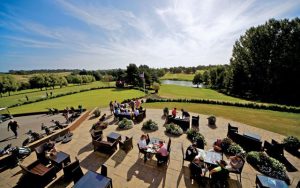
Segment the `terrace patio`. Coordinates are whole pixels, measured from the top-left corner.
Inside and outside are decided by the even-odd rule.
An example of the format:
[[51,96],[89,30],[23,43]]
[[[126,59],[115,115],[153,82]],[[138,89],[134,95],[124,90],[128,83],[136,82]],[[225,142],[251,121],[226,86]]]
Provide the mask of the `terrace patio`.
[[[57,144],[56,148],[67,153],[71,156],[71,161],[73,161],[77,155],[84,173],[88,170],[99,172],[101,165],[105,163],[108,168],[108,177],[112,178],[113,183],[113,187],[182,187],[198,187],[197,183],[191,184],[190,177],[190,172],[188,166],[188,162],[183,163],[182,154],[182,143],[185,149],[191,144],[184,133],[179,137],[171,136],[172,141],[171,148],[170,162],[168,166],[157,167],[155,158],[144,163],[143,158],[139,158],[137,145],[140,135],[144,133],[142,129],[142,124],[145,120],[151,119],[158,123],[160,129],[154,132],[149,132],[150,137],[156,137],[168,141],[169,135],[165,135],[165,129],[163,126],[165,120],[162,117],[162,109],[147,109],[147,116],[143,122],[135,125],[132,129],[126,130],[118,130],[115,124],[109,125],[103,132],[105,138],[111,132],[116,132],[124,136],[133,136],[133,149],[126,154],[124,151],[119,149],[110,156],[99,152],[94,152],[89,131],[90,127],[99,119],[89,118],[81,124],[78,128],[73,131],[73,140],[65,144]],[[207,142],[205,149],[210,150],[214,141],[218,138],[222,138],[226,137],[227,131],[227,124],[230,123],[235,126],[238,126],[241,132],[253,132],[259,134],[263,140],[268,140],[275,139],[280,142],[285,136],[229,120],[217,116],[216,128],[212,128],[207,125],[207,115],[200,115],[200,131],[204,136]],[[256,174],[260,174],[246,162],[242,174],[242,184],[240,184],[235,174],[230,174],[229,187],[255,187],[255,182]],[[22,169],[18,166],[14,168],[6,170],[0,173],[0,187],[19,187],[18,183],[22,174]],[[295,187],[300,178],[300,166],[299,159],[285,152],[285,156],[289,161],[299,171],[293,172],[287,172],[290,178],[292,183],[291,187]],[[74,182],[67,182],[63,181],[63,172],[62,170],[57,173],[57,178],[50,183],[47,187],[72,187]],[[36,155],[33,151],[32,154],[21,163],[25,166],[36,160]],[[109,109],[101,109],[102,113],[110,114]],[[113,117],[111,115],[106,121],[109,123],[113,121]],[[205,187],[209,187],[208,183]]]

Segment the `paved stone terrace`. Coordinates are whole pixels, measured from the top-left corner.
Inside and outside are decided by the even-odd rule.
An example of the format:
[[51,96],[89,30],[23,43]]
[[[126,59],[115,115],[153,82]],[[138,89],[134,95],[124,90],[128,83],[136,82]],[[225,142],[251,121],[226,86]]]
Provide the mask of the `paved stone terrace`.
[[[119,131],[116,124],[110,125],[104,132],[104,140],[111,131],[117,132],[125,136],[133,136],[134,140],[134,148],[126,154],[123,150],[118,150],[110,156],[97,152],[93,152],[89,130],[92,125],[97,119],[90,118],[81,124],[74,132],[73,140],[66,144],[58,144],[57,149],[69,153],[73,162],[77,155],[84,173],[88,170],[100,172],[100,167],[104,162],[108,167],[108,176],[113,179],[113,187],[117,188],[122,187],[168,187],[172,188],[177,187],[198,187],[197,183],[191,184],[188,166],[188,162],[183,163],[181,148],[183,144],[185,150],[191,143],[184,134],[179,137],[172,137],[171,152],[170,162],[168,167],[157,167],[155,157],[151,160],[144,164],[142,157],[140,158],[138,154],[137,142],[141,134],[145,132],[141,131],[142,123],[134,125],[130,130]],[[263,140],[268,140],[275,139],[279,141],[283,139],[284,136],[257,128],[249,126],[236,122],[217,117],[217,124],[216,128],[212,128],[207,125],[207,115],[200,115],[200,131],[205,137],[208,144],[205,149],[211,149],[213,142],[218,138],[222,138],[226,137],[227,131],[227,124],[230,123],[235,126],[238,126],[241,133],[247,131],[256,133],[261,135]],[[246,163],[243,170],[242,177],[242,184],[239,183],[236,175],[230,175],[229,187],[255,187],[255,175],[259,173]],[[0,187],[15,187],[22,174],[20,167],[16,167],[0,173]],[[154,132],[149,133],[150,137],[157,137],[163,139],[167,142],[169,136],[165,134],[165,128],[163,127],[164,121],[161,116],[162,110],[147,109],[147,116],[145,120],[151,119],[159,123],[159,130]],[[64,172],[60,171],[57,178],[50,183],[47,187],[73,187],[73,182],[64,182],[62,176]],[[300,177],[299,171],[288,174],[292,182],[292,187],[295,187]],[[285,155],[292,164],[299,170],[300,164],[298,159],[285,152]],[[25,166],[36,159],[34,152],[22,162]],[[108,109],[102,109],[102,114],[105,113],[109,114]],[[109,117],[107,122],[112,122],[113,117]],[[208,183],[205,187],[209,187]]]

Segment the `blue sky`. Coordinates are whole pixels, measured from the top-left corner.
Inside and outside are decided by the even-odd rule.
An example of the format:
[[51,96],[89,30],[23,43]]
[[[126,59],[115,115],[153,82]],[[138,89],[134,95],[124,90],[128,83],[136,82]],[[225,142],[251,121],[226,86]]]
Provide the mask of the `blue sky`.
[[195,0],[169,1],[153,0],[149,1],[135,0],[91,0],[78,1],[52,0],[1,0],[0,5],[0,71],[40,69],[100,69],[125,68],[129,63],[146,64],[151,67],[192,66],[214,64],[228,64],[234,42],[250,27],[265,23],[269,19],[295,18],[300,16],[300,1],[294,0],[252,0],[248,1],[242,0]]

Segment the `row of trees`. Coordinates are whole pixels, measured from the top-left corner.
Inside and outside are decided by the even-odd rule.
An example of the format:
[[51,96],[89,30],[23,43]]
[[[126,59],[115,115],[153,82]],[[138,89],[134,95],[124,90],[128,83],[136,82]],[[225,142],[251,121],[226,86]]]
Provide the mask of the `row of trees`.
[[244,35],[237,40],[233,48],[233,51],[229,66],[217,66],[209,69],[202,74],[197,74],[194,79],[194,83],[203,83],[211,87],[236,96],[269,102],[274,102],[283,104],[296,105],[300,105],[300,90],[296,88],[299,86],[300,64],[300,19],[296,18],[292,20],[278,20],[272,19],[262,25],[248,29]]

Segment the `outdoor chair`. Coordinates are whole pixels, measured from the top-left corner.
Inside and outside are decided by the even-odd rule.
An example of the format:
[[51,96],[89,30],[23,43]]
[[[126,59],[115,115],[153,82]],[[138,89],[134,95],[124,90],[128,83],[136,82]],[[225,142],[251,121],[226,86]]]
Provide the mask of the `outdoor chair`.
[[72,173],[72,177],[74,184],[78,181],[79,181],[82,176],[83,178],[83,174],[84,175],[80,166],[78,166],[74,169],[73,169],[71,173]]
[[93,140],[92,143],[94,147],[94,151],[99,151],[105,153],[110,154],[114,153],[117,149],[117,145],[119,141],[117,140],[116,140],[113,142],[106,141],[100,140]]
[[133,148],[133,137],[130,137],[130,138],[126,136],[124,141],[123,142],[121,141],[120,140],[119,145],[120,149],[125,150],[123,151],[127,152]]
[[49,159],[46,157],[47,143],[44,143],[40,145],[34,149],[38,160],[43,164],[45,165],[49,164]]
[[171,142],[171,138],[169,138],[167,146],[167,151],[170,152]]
[[44,165],[38,160],[36,160],[28,166],[26,167],[22,165],[20,165],[20,166],[23,171],[23,173],[26,177],[27,175],[27,181],[32,183],[36,183],[38,185],[44,184],[50,181],[54,178],[56,178],[56,170],[54,166],[50,167],[48,167]]
[[101,167],[101,173],[100,174],[107,177],[107,166],[104,164],[102,164]]
[[229,171],[229,173],[232,173],[237,175],[238,176],[239,175],[240,179],[239,177],[240,184],[241,182],[241,177],[243,169],[244,166],[246,161],[245,160],[244,158],[243,160],[243,164],[241,168],[236,171]]
[[228,129],[227,136],[231,137],[229,136],[233,133],[238,133],[238,127],[231,126],[230,122],[229,124],[228,122]]
[[196,116],[192,116],[192,126],[200,127],[199,126],[199,118],[200,120],[199,116],[200,115]]
[[75,157],[75,161],[70,163],[67,165],[63,166],[64,177],[67,181],[68,180],[72,179],[72,171],[78,167],[80,167],[80,165],[79,161],[77,157]]
[[229,175],[229,171],[227,169],[223,168],[222,167],[221,171],[214,173],[211,175],[211,180],[210,187],[215,187],[217,185],[218,185],[217,187],[229,187],[228,181]]
[[202,139],[198,139],[196,140],[197,148],[202,149],[204,149],[204,141]]

